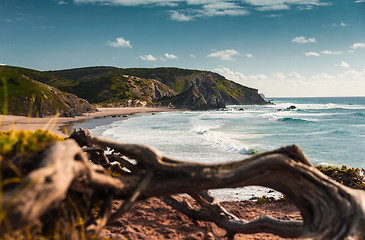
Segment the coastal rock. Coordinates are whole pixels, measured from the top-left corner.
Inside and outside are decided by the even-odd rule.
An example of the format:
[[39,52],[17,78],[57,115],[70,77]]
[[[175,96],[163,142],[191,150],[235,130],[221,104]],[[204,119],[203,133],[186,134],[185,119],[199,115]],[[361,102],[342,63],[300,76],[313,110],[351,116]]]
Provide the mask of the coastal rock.
[[[183,108],[197,110],[218,109],[230,105],[240,104],[245,105],[250,104],[261,105],[270,103],[265,101],[258,93],[257,89],[249,88],[228,80],[219,74],[207,71],[190,70],[174,68],[158,68],[154,69],[128,69],[124,69],[130,74],[136,74],[140,76],[149,77],[158,80],[175,91],[177,95],[170,98],[163,98],[157,102],[167,106],[171,104],[179,108]],[[206,103],[201,104],[201,101],[190,101],[190,105],[185,101],[183,96],[189,94],[190,87],[196,87],[195,92],[201,94]],[[181,99],[183,102],[179,103],[177,99]],[[191,105],[196,103],[199,105]]]
[[224,102],[220,95],[216,95],[212,94],[205,97],[199,90],[197,85],[193,84],[188,90],[176,96],[169,98],[162,99],[160,102],[163,105],[172,105],[177,108],[196,110],[205,110],[225,107]]
[[48,72],[59,77],[67,79],[74,82],[67,85],[57,82],[62,90],[70,92],[101,106],[119,106],[124,104],[130,100],[136,100],[144,102],[148,105],[160,105],[172,107],[196,110],[203,110],[224,108],[227,105],[258,105],[271,104],[262,98],[257,89],[246,87],[232,81],[228,80],[224,77],[214,72],[174,68],[134,68],[124,69],[112,67],[89,67]]

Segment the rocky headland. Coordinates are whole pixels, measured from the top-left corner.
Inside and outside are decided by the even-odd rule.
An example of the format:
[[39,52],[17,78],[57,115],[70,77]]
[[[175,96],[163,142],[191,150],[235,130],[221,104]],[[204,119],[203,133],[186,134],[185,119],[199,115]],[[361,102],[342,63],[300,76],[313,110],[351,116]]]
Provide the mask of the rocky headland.
[[51,116],[58,114],[65,117],[72,117],[96,111],[96,107],[138,107],[142,106],[157,107],[166,107],[180,109],[201,110],[218,109],[223,108],[227,105],[261,105],[270,104],[262,98],[257,89],[250,88],[231,81],[214,72],[173,68],[129,68],[125,69],[112,67],[92,67],[51,71],[44,71],[8,66],[0,66],[0,90],[1,94],[0,105],[3,114],[38,117]]
[[101,105],[138,105],[167,106],[186,109],[197,110],[219,109],[229,105],[260,105],[269,104],[259,94],[257,89],[246,87],[232,81],[226,79],[219,74],[207,71],[192,70],[176,68],[132,68],[126,69],[110,67],[91,67],[48,72],[55,75],[75,81],[73,85],[64,86],[60,86],[60,89],[76,94],[80,97],[87,99],[89,102]]

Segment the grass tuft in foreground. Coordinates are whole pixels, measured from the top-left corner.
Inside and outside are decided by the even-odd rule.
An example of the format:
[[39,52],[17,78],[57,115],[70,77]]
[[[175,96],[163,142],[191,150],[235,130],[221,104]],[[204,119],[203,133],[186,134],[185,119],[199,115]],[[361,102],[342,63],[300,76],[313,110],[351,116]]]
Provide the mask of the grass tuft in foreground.
[[61,141],[64,139],[50,133],[49,131],[39,129],[33,132],[29,131],[16,131],[0,132],[0,155],[7,159],[11,159],[17,155],[22,155],[29,156],[45,148],[50,143],[54,141]]
[[[18,231],[12,231],[7,225],[7,206],[0,205],[0,226],[6,226],[1,230],[0,239],[91,239],[97,239],[96,235],[87,233],[85,227],[87,221],[91,220],[89,215],[90,209],[98,208],[101,200],[94,192],[87,195],[74,192],[70,192],[61,204],[57,206],[52,210],[41,217],[39,221]],[[39,157],[42,152],[49,147],[52,142],[57,141],[63,141],[64,139],[52,134],[48,131],[38,129],[34,132],[26,131],[16,131],[0,132],[0,204],[5,191],[10,191],[19,185],[27,174],[39,166]]]

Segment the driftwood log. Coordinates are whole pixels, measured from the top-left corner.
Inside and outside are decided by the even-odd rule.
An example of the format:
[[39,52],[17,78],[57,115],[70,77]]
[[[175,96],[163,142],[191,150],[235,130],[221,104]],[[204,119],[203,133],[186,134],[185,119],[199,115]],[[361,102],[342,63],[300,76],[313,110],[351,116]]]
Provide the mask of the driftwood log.
[[[311,239],[365,239],[365,191],[351,189],[332,180],[313,167],[301,150],[295,145],[256,155],[243,160],[216,164],[203,164],[180,161],[164,156],[156,150],[148,146],[133,144],[123,144],[92,137],[85,129],[72,133],[72,139],[62,142],[56,142],[41,155],[39,166],[30,173],[14,188],[2,194],[0,213],[6,213],[0,224],[1,232],[18,229],[36,222],[49,210],[56,207],[63,201],[70,190],[81,193],[99,192],[104,198],[98,218],[88,222],[87,230],[97,232],[109,222],[121,217],[136,201],[153,196],[161,196],[166,203],[190,217],[199,220],[211,221],[227,231],[228,237],[233,238],[236,233],[255,233],[262,232],[271,233],[284,237],[297,237]],[[282,193],[297,206],[301,213],[303,221],[284,221],[267,216],[251,221],[240,219],[225,210],[214,197],[206,191],[210,189],[239,187],[254,185],[272,188]],[[202,209],[193,209],[185,202],[181,202],[170,195],[179,193],[187,193],[199,203]],[[111,214],[112,201],[117,199],[125,200],[120,209]],[[103,153],[107,148],[109,153]],[[107,173],[113,172],[114,176]]]

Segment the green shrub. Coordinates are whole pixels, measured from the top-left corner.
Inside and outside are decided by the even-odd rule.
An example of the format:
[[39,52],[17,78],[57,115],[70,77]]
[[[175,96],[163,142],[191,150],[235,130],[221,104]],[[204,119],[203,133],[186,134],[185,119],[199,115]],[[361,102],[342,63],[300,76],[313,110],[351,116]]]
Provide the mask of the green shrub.
[[344,185],[354,189],[358,189],[365,190],[365,180],[364,175],[365,171],[364,169],[354,168],[348,168],[344,164],[341,168],[332,166],[327,166],[325,167],[321,165],[315,167],[320,171],[334,180]]
[[[7,227],[5,231],[0,233],[0,239],[91,239],[97,239],[96,234],[87,234],[85,229],[86,221],[90,220],[90,209],[99,209],[102,201],[96,192],[90,195],[73,192],[70,190],[61,204],[41,217],[40,222],[16,231],[14,231]],[[34,132],[26,131],[16,131],[0,132],[0,202],[4,192],[9,191],[15,188],[29,172],[38,167],[39,154],[50,145],[53,141],[63,141],[64,139],[52,134],[48,131],[38,129]],[[6,227],[6,206],[2,209],[0,204],[0,225],[4,224]],[[91,212],[97,216],[98,211]]]
[[275,198],[271,197],[263,196],[259,198],[256,200],[256,203],[260,204],[264,204],[270,202],[276,201]]
[[49,131],[39,129],[33,132],[29,131],[16,131],[0,132],[0,155],[4,157],[9,159],[17,155],[31,155],[42,149],[44,149],[50,142],[64,140],[56,135],[52,135]]

